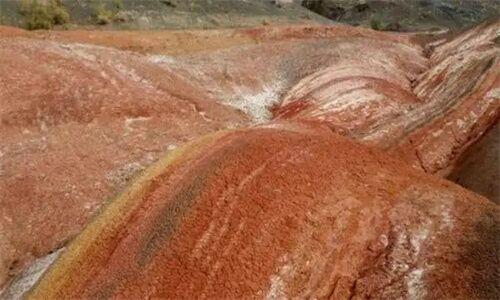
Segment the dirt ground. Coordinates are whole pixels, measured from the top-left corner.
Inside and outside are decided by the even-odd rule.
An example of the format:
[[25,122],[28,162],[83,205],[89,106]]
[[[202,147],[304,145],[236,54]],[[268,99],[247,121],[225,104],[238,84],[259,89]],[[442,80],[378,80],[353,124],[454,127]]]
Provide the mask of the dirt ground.
[[494,255],[491,251],[498,234],[498,207],[485,199],[449,182],[415,170],[377,150],[356,143],[333,133],[326,127],[277,123],[246,130],[224,132],[205,137],[163,158],[111,203],[103,212],[73,243],[30,295],[31,299],[88,297],[93,298],[252,298],[302,297],[348,299],[353,297],[383,299],[414,298],[490,298],[496,294]]
[[[499,116],[498,87],[500,81],[498,51],[491,39],[498,25],[494,23],[445,41],[437,41],[431,52],[427,52],[411,35],[386,33],[340,25],[336,26],[300,25],[214,30],[166,31],[43,31],[31,32],[0,26],[0,202],[0,283],[0,291],[31,263],[65,245],[83,229],[109,199],[127,186],[131,180],[168,152],[207,134],[264,123],[271,128],[278,126],[273,119],[301,121],[300,125],[268,134],[282,141],[256,152],[244,145],[261,148],[252,141],[215,140],[238,152],[249,151],[248,163],[267,157],[279,147],[295,149],[300,157],[306,157],[285,131],[300,131],[300,141],[308,145],[315,139],[303,132],[309,126],[316,126],[386,150],[418,169],[445,176],[460,164],[459,157],[495,123]],[[453,190],[451,198],[458,199],[457,220],[469,208],[464,199],[477,203],[486,201],[440,180],[442,187],[428,186],[400,201],[422,197],[439,203],[441,194]],[[296,185],[310,192],[296,199],[314,197],[315,191],[306,184],[316,184],[314,167],[306,165],[307,181],[276,169],[268,175],[280,177],[278,189],[287,189]],[[474,215],[462,223],[466,242],[472,242],[472,223],[478,222],[490,229],[498,224],[489,217]],[[317,153],[331,169],[348,167],[325,148]],[[362,185],[364,156],[354,160],[362,172],[362,180],[343,173],[334,184],[341,186],[350,181]],[[358,145],[341,142],[328,146],[344,149],[345,159],[368,150],[347,150]],[[379,184],[372,176],[375,169],[387,167],[379,160],[369,161],[371,173],[366,180]],[[388,197],[393,197],[392,183],[382,182],[390,187],[379,191]],[[424,221],[413,215],[404,220],[411,226]],[[394,188],[405,195],[413,193],[397,183]],[[364,196],[370,189],[356,187],[351,191]],[[483,275],[474,268],[467,277],[476,278]],[[340,278],[341,291],[346,292],[344,284],[353,287],[351,279],[346,283]],[[435,210],[447,214],[441,209],[427,207],[431,221]],[[332,183],[325,179],[316,186],[319,190]],[[267,143],[270,137],[247,135]],[[219,165],[231,167],[232,160],[221,160]],[[224,182],[214,181],[214,186],[230,184],[232,178]],[[448,246],[453,248],[461,237],[456,236]],[[183,186],[192,184],[187,178],[178,182]],[[229,173],[237,177],[241,175],[237,168]],[[199,147],[209,156],[211,148]],[[195,178],[196,168],[188,172]],[[464,286],[463,295],[471,295]],[[168,187],[171,182],[158,182]],[[453,273],[458,266],[446,270]],[[332,161],[322,156],[332,155]],[[400,284],[411,282],[409,277]],[[212,213],[203,209],[203,215]],[[155,283],[141,282],[146,286]]]

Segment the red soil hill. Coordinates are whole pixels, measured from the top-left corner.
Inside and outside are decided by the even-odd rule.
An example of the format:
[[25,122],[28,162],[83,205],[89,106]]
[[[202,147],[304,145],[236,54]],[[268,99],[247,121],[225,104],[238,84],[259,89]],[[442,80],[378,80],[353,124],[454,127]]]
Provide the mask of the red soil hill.
[[218,298],[261,298],[304,297],[346,299],[371,298],[386,299],[407,298],[452,299],[490,298],[497,295],[497,257],[494,252],[499,227],[497,206],[463,188],[413,169],[379,151],[358,144],[323,129],[294,124],[274,124],[241,131],[223,132],[203,138],[161,159],[119,196],[113,200],[71,245],[30,294],[30,299],[76,298]]
[[60,246],[81,230],[103,201],[125,185],[128,179],[157,159],[160,154],[201,135],[221,129],[238,127],[248,119],[241,113],[212,101],[194,85],[179,78],[174,73],[158,67],[139,55],[91,45],[56,43],[23,38],[0,38],[0,289],[7,278],[17,273],[31,258],[43,256]]

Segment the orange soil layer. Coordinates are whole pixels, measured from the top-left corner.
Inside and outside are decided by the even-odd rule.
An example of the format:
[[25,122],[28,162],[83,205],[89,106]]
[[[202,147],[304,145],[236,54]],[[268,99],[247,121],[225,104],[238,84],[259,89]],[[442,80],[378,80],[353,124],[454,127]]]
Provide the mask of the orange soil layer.
[[[402,44],[379,45],[376,49],[370,49],[367,38],[363,42],[364,49],[371,54],[369,58],[361,55],[355,60],[345,59],[345,53],[333,64],[318,70],[302,79],[287,91],[280,106],[275,111],[278,118],[318,121],[328,124],[332,129],[364,142],[391,149],[393,153],[404,156],[406,161],[428,172],[446,176],[456,167],[456,161],[469,145],[479,139],[500,117],[500,49],[497,44],[500,21],[483,24],[448,41],[439,41],[429,59],[412,47]],[[384,49],[382,54],[377,53],[377,49]]]
[[[404,156],[405,161],[429,172],[445,175],[453,168],[457,157],[499,118],[499,60],[494,38],[499,23],[489,23],[445,43],[438,42],[431,57],[425,57],[422,47],[411,42],[411,35],[393,34],[346,26],[271,26],[258,28],[199,31],[118,32],[98,31],[30,32],[0,26],[0,240],[0,288],[35,258],[43,256],[62,245],[78,233],[105,200],[126,185],[129,178],[156,160],[160,154],[201,135],[250,123],[251,113],[269,113],[270,104],[274,104],[279,117],[326,123],[330,129],[367,143],[390,148],[395,156]],[[124,51],[89,44],[116,47]]]
[[425,104],[420,108],[409,113],[409,119],[419,115],[424,116],[406,128],[408,135],[394,150],[405,155],[405,160],[417,162],[425,171],[439,175],[446,176],[459,166],[459,159],[469,146],[478,141],[500,118],[500,49],[498,42],[500,21],[485,23],[462,34],[448,42],[436,46],[429,62],[432,67],[417,80],[414,90],[415,95],[424,100]]
[[203,138],[160,160],[119,196],[111,202],[71,245],[30,294],[30,299],[93,298],[224,298],[228,299],[261,297],[365,298],[491,298],[497,295],[497,257],[494,252],[499,230],[499,209],[485,199],[451,183],[414,170],[378,151],[333,134],[327,129],[295,124],[279,123],[241,131],[223,132]]
[[129,31],[98,31],[94,30],[42,31],[31,32],[8,27],[0,26],[0,37],[9,37],[23,35],[28,37],[74,43],[86,43],[133,51],[146,54],[182,55],[215,50],[264,42],[298,39],[310,39],[340,37],[358,37],[369,36],[410,43],[411,36],[403,34],[387,34],[362,28],[357,28],[338,24],[334,26],[314,25],[300,25],[272,26],[243,29],[191,30]]
[[[242,94],[234,93],[237,100],[249,92],[260,92],[262,83],[275,81],[269,67],[279,69],[281,74],[290,74],[290,85],[326,60],[334,60],[346,46],[351,53],[363,49],[364,37],[371,44],[376,37],[384,41],[376,44],[396,51],[399,45],[409,43],[407,37],[345,26],[285,26],[244,29],[199,31],[111,32],[68,31],[62,32],[32,32],[0,26],[0,202],[0,289],[35,258],[41,257],[60,247],[79,232],[104,201],[126,185],[128,179],[157,159],[160,154],[201,135],[227,128],[234,128],[249,123],[249,118],[235,109],[221,104],[225,96],[242,85]],[[86,42],[149,53],[170,53],[174,50],[190,53],[206,50],[221,56],[221,60],[195,65],[163,66],[146,55],[99,46],[70,42]],[[200,70],[207,72],[199,78],[185,72]],[[306,61],[310,50],[319,49],[317,56]],[[282,57],[288,57],[299,63],[290,65]],[[192,63],[205,60],[203,52]],[[332,44],[323,44],[328,39],[337,40]],[[210,93],[211,87],[224,93]],[[213,86],[204,83],[214,78]],[[260,102],[255,97],[248,102]]]
[[79,232],[104,201],[127,183],[128,179],[153,162],[163,153],[201,135],[227,128],[235,128],[248,122],[242,113],[217,103],[198,88],[169,71],[159,67],[138,54],[90,45],[64,44],[21,37],[0,38],[0,290],[5,282],[22,270],[33,258],[43,256],[62,245]]

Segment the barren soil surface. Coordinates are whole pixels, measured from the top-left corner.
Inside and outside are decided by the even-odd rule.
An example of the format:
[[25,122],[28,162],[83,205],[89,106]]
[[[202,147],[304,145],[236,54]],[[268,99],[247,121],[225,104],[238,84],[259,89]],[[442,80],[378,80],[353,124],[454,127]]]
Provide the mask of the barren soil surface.
[[[245,226],[222,221],[234,212],[228,203],[243,196],[235,192],[245,176],[258,169],[257,162],[269,160],[274,166],[259,184],[261,188],[241,193],[257,201],[239,207],[241,220],[257,216],[249,232],[268,232],[266,245],[282,252],[310,242],[314,245],[297,253],[316,259],[317,272],[309,271],[308,288],[298,291],[299,274],[282,279],[287,285],[275,287],[286,295],[322,295],[324,291],[381,297],[408,297],[415,276],[430,284],[416,292],[438,297],[475,297],[477,285],[494,294],[491,283],[499,276],[487,267],[499,258],[482,248],[499,249],[491,235],[498,229],[498,209],[479,197],[442,180],[424,175],[422,171],[444,177],[455,173],[460,183],[494,199],[491,187],[496,187],[497,169],[466,158],[469,153],[498,150],[482,136],[498,122],[500,101],[499,21],[491,21],[452,38],[438,40],[423,46],[410,34],[388,33],[340,25],[332,26],[309,25],[275,26],[241,29],[172,31],[99,31],[31,32],[0,26],[0,293],[16,278],[15,287],[26,281],[17,276],[31,264],[67,244],[95,215],[109,230],[83,234],[88,252],[69,251],[88,265],[74,281],[75,286],[57,286],[52,291],[69,296],[80,292],[95,296],[99,289],[105,295],[144,295],[145,291],[167,296],[163,278],[175,270],[187,275],[198,260],[175,262],[174,256],[190,245],[205,225],[222,230],[207,253],[211,257],[193,278],[175,277],[182,284],[168,296],[180,296],[180,289],[226,290],[228,297],[237,297],[229,286],[222,288],[221,268],[233,268],[233,263],[213,259],[225,250],[232,256],[244,255],[234,249],[224,226]],[[397,239],[399,234],[420,239],[418,230],[424,230],[425,236],[442,242],[421,253],[425,260],[437,258],[438,272],[418,263],[415,244],[402,246],[407,253],[394,259],[405,266],[381,276],[377,261],[386,266],[396,246],[373,251],[384,256],[370,260],[365,247],[378,236]],[[125,188],[134,189],[130,180],[167,153],[193,140],[215,132],[221,132],[175,154],[175,162],[170,168],[161,164],[157,172],[168,174],[156,181],[156,167],[147,171],[140,186],[155,186],[127,200],[138,203],[124,206],[127,213],[110,222],[102,206]],[[246,296],[270,291],[271,273],[278,274],[277,263],[286,260],[272,255],[262,274],[251,271],[241,283]],[[162,243],[181,228],[188,238],[170,250]],[[160,258],[135,265],[142,253],[158,248]],[[354,250],[351,272],[333,267]],[[336,133],[388,152],[391,157],[338,137]],[[361,240],[352,242],[336,226],[348,226]],[[55,268],[57,276],[69,276],[65,263],[71,253]],[[457,224],[446,232],[442,219],[451,213]],[[318,226],[341,240],[329,240],[313,227],[319,217]],[[288,220],[293,230],[283,235],[276,224]],[[464,267],[469,287],[453,276]],[[139,227],[150,233],[152,242],[139,240]],[[223,130],[252,126],[263,123],[259,128],[228,133]],[[78,282],[88,277],[96,280],[91,286],[80,286]],[[114,256],[106,252],[111,244],[122,247]],[[441,290],[430,292],[442,277],[445,283]],[[105,235],[117,242],[94,244]],[[387,180],[374,173],[377,168],[390,175]],[[159,194],[146,201],[144,195],[157,189]],[[301,145],[315,149],[311,157],[301,149]],[[248,240],[249,249],[255,244],[264,252],[264,244]],[[198,225],[190,221],[200,213],[203,217]],[[271,211],[286,209],[273,220]],[[297,270],[308,267],[307,261],[300,261]],[[188,189],[177,196],[171,194],[182,187]],[[286,159],[277,155],[282,150],[289,154]],[[265,198],[279,199],[267,206]],[[292,198],[292,206],[279,203]],[[160,267],[174,263],[172,271]],[[471,250],[472,259],[461,252]],[[199,287],[196,278],[208,285]],[[303,162],[293,164],[295,155]],[[376,219],[367,223],[366,214]],[[332,278],[320,275],[332,271]],[[132,240],[120,241],[122,234]],[[227,199],[216,205],[219,196]],[[331,186],[346,188],[336,192]],[[210,172],[221,172],[221,179]],[[158,275],[158,282],[147,281]]]
[[140,55],[89,45],[59,43],[14,37],[0,39],[0,173],[0,281],[3,282],[24,268],[25,263],[63,245],[68,239],[77,234],[106,199],[125,186],[128,180],[158,158],[161,153],[168,151],[198,136],[225,128],[234,128],[246,123],[247,118],[241,113],[212,101],[196,87],[164,69],[150,63]]
[[240,131],[220,133],[203,138],[163,158],[105,208],[103,212],[71,245],[30,295],[30,299],[67,298],[252,298],[306,297],[343,299],[354,298],[396,299],[401,298],[491,298],[497,295],[497,268],[492,250],[497,247],[499,209],[493,203],[454,184],[413,169],[377,150],[366,147],[334,134],[326,128],[309,127],[299,124],[282,124],[278,123]]

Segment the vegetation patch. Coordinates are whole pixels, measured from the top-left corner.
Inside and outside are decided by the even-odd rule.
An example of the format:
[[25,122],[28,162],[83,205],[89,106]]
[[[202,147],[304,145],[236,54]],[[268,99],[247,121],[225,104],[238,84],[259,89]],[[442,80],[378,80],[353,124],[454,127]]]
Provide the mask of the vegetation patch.
[[122,0],[93,0],[92,3],[93,17],[96,23],[100,25],[105,25],[114,22],[121,21],[122,19],[120,13],[123,8],[123,4]]
[[382,20],[379,16],[373,16],[370,21],[370,27],[375,30],[383,30],[384,26]]
[[68,13],[61,0],[49,0],[45,1],[35,0],[23,0],[20,5],[19,12],[23,18],[24,27],[30,30],[45,29],[51,29],[55,25],[62,25],[68,23],[70,19],[69,13]]

